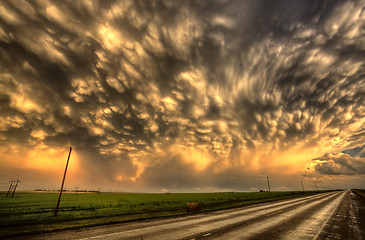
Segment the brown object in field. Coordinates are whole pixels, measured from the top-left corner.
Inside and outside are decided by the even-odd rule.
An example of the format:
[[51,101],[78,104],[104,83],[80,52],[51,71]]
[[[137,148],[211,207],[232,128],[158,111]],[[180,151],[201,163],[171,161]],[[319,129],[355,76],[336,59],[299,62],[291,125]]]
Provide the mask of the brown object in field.
[[62,182],[61,186],[58,200],[57,205],[56,207],[54,216],[57,216],[59,208],[59,206],[61,198],[62,193],[65,180],[66,175],[69,162],[72,149],[72,147],[70,147],[69,154],[67,160],[65,169]]
[[200,211],[201,209],[201,203],[197,202],[199,203],[187,203],[187,212],[191,212]]

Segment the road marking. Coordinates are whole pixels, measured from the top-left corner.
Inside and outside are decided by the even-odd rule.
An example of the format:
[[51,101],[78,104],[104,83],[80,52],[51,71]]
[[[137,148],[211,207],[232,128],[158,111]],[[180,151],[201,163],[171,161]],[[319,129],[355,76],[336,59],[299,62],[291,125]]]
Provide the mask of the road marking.
[[[275,228],[277,226],[279,226],[289,220],[289,221],[305,211],[317,206],[322,203],[327,201],[327,200],[335,198],[338,194],[330,194],[323,198],[317,199],[314,201],[309,200],[305,204],[301,204],[296,206],[292,209],[288,209],[288,207],[279,210],[284,210],[283,214],[278,214],[272,217],[268,217],[257,222],[257,224],[253,223],[249,224],[225,233],[221,235],[222,239],[246,239]],[[265,214],[260,216],[266,216]]]
[[[208,220],[217,220],[216,224],[210,224],[207,230],[210,228],[212,230],[223,226],[226,224],[232,224],[238,221],[248,220],[259,216],[261,212],[268,211],[270,209],[274,210],[275,212],[267,214],[276,214],[284,211],[280,208],[298,205],[311,199],[316,200],[320,199],[325,196],[328,197],[333,194],[321,194],[317,195],[283,201],[280,201],[276,203],[270,203],[254,206],[251,208],[244,208],[238,211],[218,214],[216,216],[204,217],[199,218],[190,220],[185,223],[181,221],[168,223],[160,224],[148,227],[134,229],[95,236],[85,237],[78,240],[95,239],[104,239],[108,237],[126,234],[126,235],[137,234],[133,237],[136,237],[142,233],[147,234],[151,233],[156,230],[173,229],[177,227],[181,228],[188,225],[195,225],[204,224]],[[234,219],[229,219],[228,216],[234,216]],[[194,227],[191,231],[197,231]],[[195,233],[199,235],[199,232]]]
[[315,212],[309,217],[296,227],[286,232],[281,238],[285,240],[300,239],[313,239],[311,240],[317,239],[319,235],[322,231],[329,219],[333,214],[334,210],[336,209],[343,198],[345,193],[341,194],[337,194],[337,196],[324,206],[319,209]]
[[142,231],[149,230],[157,227],[159,226],[152,226],[150,227],[142,228],[130,230],[128,231],[124,231],[118,232],[107,234],[101,235],[90,237],[88,237],[80,239],[79,240],[93,239],[104,238],[110,236],[119,235],[127,233],[137,232]]
[[270,213],[265,216],[271,216],[277,214],[281,212],[283,212],[283,210],[281,210],[271,213]]
[[335,198],[329,206],[327,206],[328,210],[327,216],[323,215],[324,219],[323,221],[322,219],[322,224],[319,228],[316,233],[313,237],[312,239],[317,239],[327,223],[332,216],[332,214],[333,216],[335,211],[339,206],[339,205],[344,198],[346,194],[346,192],[345,192]]

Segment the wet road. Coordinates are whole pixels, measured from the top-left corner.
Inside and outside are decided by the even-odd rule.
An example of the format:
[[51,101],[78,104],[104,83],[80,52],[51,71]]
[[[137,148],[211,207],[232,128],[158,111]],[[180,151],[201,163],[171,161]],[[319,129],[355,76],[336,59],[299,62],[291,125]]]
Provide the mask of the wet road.
[[360,226],[365,227],[363,216],[365,209],[364,199],[349,191],[342,191],[319,194],[312,196],[256,205],[241,208],[209,213],[197,214],[176,218],[121,224],[99,227],[34,236],[26,239],[160,239],[256,239],[364,239],[364,230]]

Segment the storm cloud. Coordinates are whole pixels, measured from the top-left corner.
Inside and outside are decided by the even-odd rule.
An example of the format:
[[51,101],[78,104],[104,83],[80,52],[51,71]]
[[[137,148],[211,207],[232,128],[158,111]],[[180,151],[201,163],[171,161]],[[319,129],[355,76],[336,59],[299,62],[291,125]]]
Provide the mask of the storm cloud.
[[[0,138],[4,143],[2,151],[4,170],[13,161],[11,156],[18,156],[22,148],[42,150],[42,146],[57,146],[72,145],[78,153],[84,179],[99,178],[123,188],[132,184],[158,189],[170,189],[207,187],[230,188],[227,179],[250,174],[275,174],[280,166],[300,164],[305,172],[305,162],[327,153],[335,153],[365,145],[364,97],[365,93],[365,1],[271,1],[267,0],[243,1],[177,1],[1,1],[0,7]],[[316,164],[315,171],[327,174],[363,174],[365,160],[360,157],[351,158],[346,155],[337,158],[327,155],[326,161]],[[303,153],[305,157],[285,157],[290,153]],[[30,143],[32,147],[26,147],[18,142]],[[234,189],[239,189],[239,183],[232,184]],[[247,180],[245,188],[252,186]]]
[[357,154],[355,153],[358,151],[352,151],[355,156],[351,156],[350,154],[344,153],[330,154],[326,154],[320,157],[313,160],[315,163],[315,170],[321,174],[326,175],[365,175],[365,162],[364,147],[358,149],[362,150]]

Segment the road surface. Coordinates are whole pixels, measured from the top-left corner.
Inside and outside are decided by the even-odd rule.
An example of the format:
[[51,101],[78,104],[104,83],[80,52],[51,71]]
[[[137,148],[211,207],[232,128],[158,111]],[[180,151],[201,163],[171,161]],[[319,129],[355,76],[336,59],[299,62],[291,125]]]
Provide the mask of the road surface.
[[312,196],[280,201],[209,213],[202,213],[181,217],[148,221],[129,223],[67,231],[33,236],[27,236],[27,239],[108,239],[189,239],[292,239],[364,239],[365,217],[364,199],[349,191],[339,191],[319,194]]

